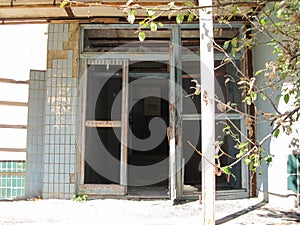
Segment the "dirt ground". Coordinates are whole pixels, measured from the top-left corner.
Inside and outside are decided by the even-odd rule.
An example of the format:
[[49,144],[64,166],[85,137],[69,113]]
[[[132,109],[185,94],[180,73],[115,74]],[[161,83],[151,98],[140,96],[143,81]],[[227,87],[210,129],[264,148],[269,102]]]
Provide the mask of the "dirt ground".
[[[128,225],[191,225],[202,224],[201,219],[201,206],[198,201],[193,201],[173,206],[169,200],[157,200],[145,201],[123,200],[106,199],[104,200],[92,200],[85,202],[75,202],[71,200],[49,200],[27,201],[0,202],[0,225],[28,224],[33,225],[57,225],[82,224],[91,225],[95,224],[108,225],[115,225],[117,224]],[[278,208],[274,208],[267,204],[261,202],[255,198],[251,199],[216,201],[216,214],[217,224],[288,224],[300,224],[300,210],[295,210],[285,211]]]

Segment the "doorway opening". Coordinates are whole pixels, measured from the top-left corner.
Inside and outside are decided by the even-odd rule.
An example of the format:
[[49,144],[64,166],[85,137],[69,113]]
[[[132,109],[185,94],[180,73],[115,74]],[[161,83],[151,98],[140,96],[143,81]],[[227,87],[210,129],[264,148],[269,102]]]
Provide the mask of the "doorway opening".
[[122,88],[122,79],[118,66],[112,66],[108,69],[103,65],[90,65],[88,69],[87,90],[85,141],[85,152],[84,175],[84,184],[120,184],[120,171],[121,149],[121,101],[115,101]]
[[157,62],[136,62],[129,65],[129,127],[130,131],[128,134],[128,195],[132,196],[157,197],[168,197],[169,157],[169,147],[167,133],[167,128],[169,125],[169,95],[168,64]]

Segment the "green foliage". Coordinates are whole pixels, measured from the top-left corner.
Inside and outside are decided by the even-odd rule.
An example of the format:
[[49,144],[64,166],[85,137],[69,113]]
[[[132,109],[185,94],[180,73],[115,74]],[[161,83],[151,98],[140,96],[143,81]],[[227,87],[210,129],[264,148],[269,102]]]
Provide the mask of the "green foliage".
[[61,2],[60,7],[61,8],[63,8],[70,2],[65,0]]
[[73,201],[78,202],[86,202],[88,199],[88,195],[84,194],[80,194],[78,195],[74,195],[73,197]]
[[127,19],[129,23],[133,24],[135,21],[136,10],[131,10],[128,14]]
[[182,14],[178,14],[176,17],[176,21],[179,25],[180,24],[184,21],[185,16]]
[[140,31],[139,33],[139,37],[138,35],[140,41],[143,42],[144,41],[146,36],[144,32],[142,31]]
[[231,167],[229,166],[225,166],[221,167],[222,171],[227,175],[230,175],[231,173]]
[[278,137],[280,133],[280,129],[278,128],[277,128],[274,133],[274,137],[278,138],[276,137]]

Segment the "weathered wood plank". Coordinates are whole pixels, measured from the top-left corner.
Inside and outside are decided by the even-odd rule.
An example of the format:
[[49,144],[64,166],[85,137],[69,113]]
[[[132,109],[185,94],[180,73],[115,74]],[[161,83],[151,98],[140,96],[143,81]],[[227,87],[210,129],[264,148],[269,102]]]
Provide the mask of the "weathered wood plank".
[[4,128],[17,129],[27,129],[27,125],[16,125],[4,124],[0,124],[0,128]]
[[111,184],[83,184],[85,185],[80,185],[80,191],[88,195],[100,195],[98,196],[105,195],[125,195],[125,193],[126,187],[121,185]]
[[26,152],[27,151],[26,148],[0,148],[0,152]]
[[127,156],[128,158],[127,150],[128,152],[127,146],[128,136],[127,138],[129,124],[128,123],[128,97],[129,93],[128,86],[129,81],[128,74],[128,61],[124,60],[122,68],[122,116],[121,114],[122,121],[121,142],[121,149],[120,176],[120,184],[124,186],[125,187],[124,191],[126,195],[127,193],[128,178],[127,161]]
[[86,121],[85,122],[85,126],[88,127],[101,127],[103,128],[108,127],[106,128],[113,127],[121,127],[121,121],[102,121],[92,120],[88,120]]
[[0,78],[0,83],[4,83],[19,84],[29,84],[29,80],[17,80],[4,78]]
[[23,106],[27,107],[28,105],[28,103],[26,102],[21,102],[7,101],[0,101],[0,105],[9,106]]

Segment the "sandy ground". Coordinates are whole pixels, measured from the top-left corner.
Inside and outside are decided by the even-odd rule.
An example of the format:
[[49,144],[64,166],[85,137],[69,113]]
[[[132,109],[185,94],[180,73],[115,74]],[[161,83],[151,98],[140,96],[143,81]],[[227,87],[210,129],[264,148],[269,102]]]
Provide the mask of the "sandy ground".
[[[76,202],[69,200],[48,200],[28,201],[0,202],[0,224],[42,225],[46,224],[57,225],[81,224],[88,225],[98,224],[105,225],[114,225],[116,224],[129,225],[187,225],[202,224],[201,220],[202,214],[201,206],[198,201],[194,201],[173,206],[170,201],[166,200],[137,201],[131,200],[119,200],[108,199],[104,200],[92,200],[85,202]],[[267,204],[261,203],[255,198],[251,199],[216,201],[216,218],[218,224],[296,224],[300,224],[300,210],[286,211],[273,208]]]

